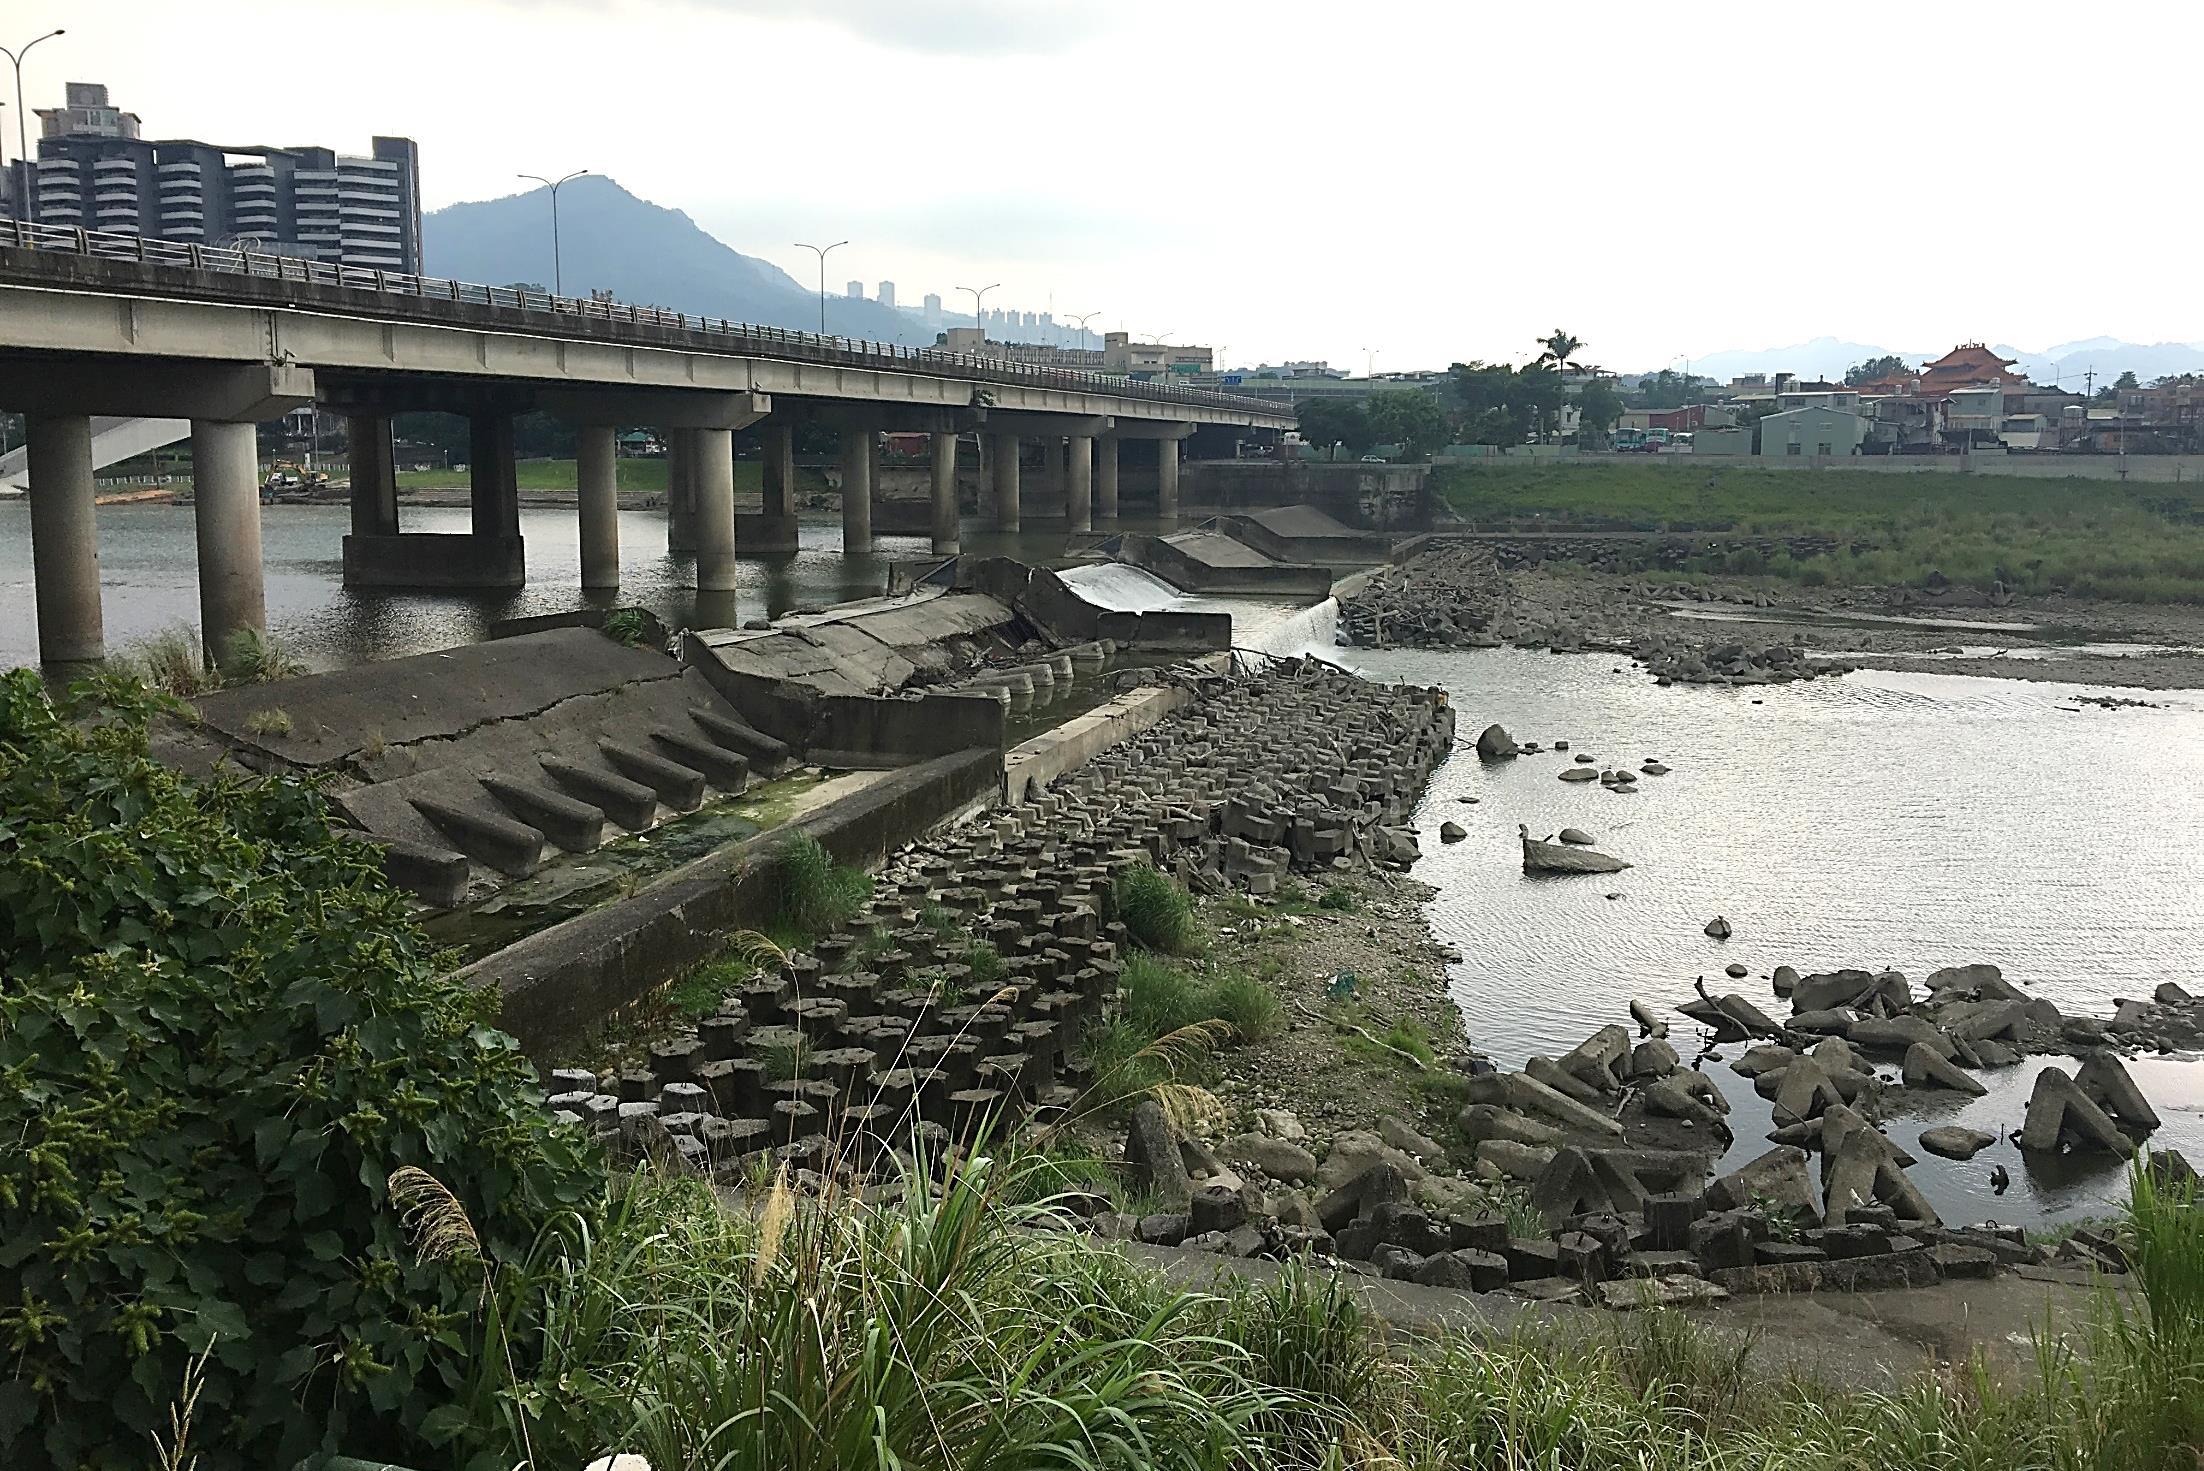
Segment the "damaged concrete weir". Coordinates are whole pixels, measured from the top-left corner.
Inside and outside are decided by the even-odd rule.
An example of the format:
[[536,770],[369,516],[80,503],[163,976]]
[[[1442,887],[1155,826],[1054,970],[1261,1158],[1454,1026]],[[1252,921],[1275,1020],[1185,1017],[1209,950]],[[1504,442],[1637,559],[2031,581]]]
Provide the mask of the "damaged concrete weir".
[[568,854],[590,852],[618,833],[646,831],[784,768],[788,747],[751,725],[700,676],[661,653],[627,646],[587,628],[560,628],[336,672],[219,692],[198,700],[199,723],[164,736],[163,757],[202,770],[224,757],[258,770],[325,778],[335,805],[385,852],[390,877],[436,907],[450,907]]

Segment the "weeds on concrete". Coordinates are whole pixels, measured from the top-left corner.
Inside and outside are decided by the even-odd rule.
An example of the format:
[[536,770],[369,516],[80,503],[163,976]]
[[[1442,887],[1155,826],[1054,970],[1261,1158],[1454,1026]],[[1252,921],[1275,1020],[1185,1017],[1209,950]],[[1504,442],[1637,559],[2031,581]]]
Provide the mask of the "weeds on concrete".
[[812,940],[847,923],[870,898],[873,879],[861,870],[836,864],[818,840],[808,833],[797,833],[783,846],[773,865],[774,911],[776,925]]
[[292,717],[280,707],[266,707],[251,714],[244,722],[246,730],[253,734],[268,737],[282,737],[291,734],[294,725]]
[[259,630],[244,627],[230,636],[222,663],[222,681],[228,685],[263,684],[307,673],[306,663],[296,657],[275,637]]
[[1114,909],[1136,945],[1167,955],[1187,955],[1198,948],[1199,936],[1190,895],[1175,880],[1150,865],[1139,865],[1120,872],[1113,885]]

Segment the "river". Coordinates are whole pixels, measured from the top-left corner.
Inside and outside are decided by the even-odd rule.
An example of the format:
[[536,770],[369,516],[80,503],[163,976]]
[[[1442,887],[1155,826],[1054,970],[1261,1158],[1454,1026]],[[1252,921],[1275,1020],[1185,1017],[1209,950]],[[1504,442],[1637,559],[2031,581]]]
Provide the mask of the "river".
[[[1202,607],[1234,612],[1237,643],[1278,652],[1314,651],[1378,678],[1442,685],[1460,709],[1464,737],[1497,720],[1521,740],[1557,740],[1617,765],[1656,755],[1674,770],[1626,796],[1556,778],[1568,756],[1534,756],[1487,768],[1466,751],[1439,771],[1418,813],[1433,931],[1465,956],[1451,982],[1473,1038],[1505,1066],[1567,1050],[1639,997],[1664,1005],[1688,998],[1694,976],[1772,1004],[1764,977],[1776,966],[1897,968],[1919,981],[1937,967],[1985,960],[2067,1011],[2103,1015],[2117,996],[2146,997],[2165,978],[2204,990],[2204,691],[2151,692],[2152,710],[2076,707],[2077,687],[1961,676],[1864,672],[1789,686],[1660,688],[1605,656],[1345,650],[1332,646],[1332,607],[1182,597],[1121,567],[1075,574],[1112,605]],[[502,595],[349,592],[340,584],[344,507],[269,507],[263,517],[271,632],[318,669],[479,640],[493,619],[580,606],[575,517],[559,508],[523,509],[531,586]],[[110,648],[197,618],[195,560],[189,508],[124,504],[99,511]],[[2096,1210],[2122,1189],[2114,1163],[2030,1167],[2008,1142],[1961,1165],[1922,1155],[1914,1174],[1947,1219],[2033,1222]],[[872,559],[842,559],[836,525],[805,524],[795,557],[742,563],[746,580],[715,622],[879,592],[889,558],[925,556],[923,537],[883,537]],[[677,627],[697,618],[692,562],[665,554],[662,514],[623,512],[623,584],[617,600],[646,606]],[[25,503],[0,504],[0,668],[36,658]],[[2204,1062],[2144,1058],[2133,1067],[2167,1124],[2157,1137],[2204,1163]],[[1618,875],[1533,879],[1520,873],[1517,823],[1540,835],[1579,825],[1636,867]],[[1904,1140],[1946,1116],[1996,1132],[2016,1126],[2037,1061],[1987,1077],[1993,1093],[1891,1127]],[[1734,1164],[1763,1149],[1768,1106],[1719,1061],[1707,1068],[1736,1104]],[[1062,552],[1062,532],[968,539],[968,549],[1046,558]],[[466,509],[407,509],[410,529],[463,530]],[[1701,926],[1719,912],[1737,929],[1727,944],[1705,938]],[[2016,1184],[2002,1199],[1990,1193],[1990,1166],[2004,1162]],[[1436,830],[1449,817],[1470,830],[1466,841],[1443,845]],[[1730,984],[1720,974],[1731,960],[1750,966],[1752,979]]]

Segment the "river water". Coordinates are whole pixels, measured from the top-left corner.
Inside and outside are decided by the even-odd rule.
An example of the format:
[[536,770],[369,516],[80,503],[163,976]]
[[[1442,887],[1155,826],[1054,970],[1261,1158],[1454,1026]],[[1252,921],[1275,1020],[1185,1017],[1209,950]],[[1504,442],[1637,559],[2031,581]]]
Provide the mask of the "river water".
[[[1784,687],[1666,689],[1600,655],[1345,650],[1333,646],[1333,607],[1180,597],[1145,575],[1121,568],[1076,573],[1091,595],[1117,606],[1216,608],[1234,613],[1236,643],[1277,652],[1316,652],[1378,678],[1442,685],[1459,708],[1464,739],[1496,720],[1521,740],[1564,740],[1612,765],[1657,756],[1673,770],[1628,796],[1556,779],[1568,756],[1541,755],[1483,767],[1467,749],[1439,771],[1418,813],[1433,931],[1467,957],[1451,974],[1472,1038],[1505,1066],[1567,1050],[1641,997],[1663,1008],[1689,997],[1694,976],[1774,1006],[1765,978],[1775,966],[1899,968],[1917,981],[1937,967],[1985,960],[2067,1011],[2103,1015],[2117,996],[2146,997],[2161,979],[2204,988],[2204,691],[2150,692],[2155,709],[2076,708],[2077,687],[1957,676],[1865,672]],[[493,619],[579,607],[577,531],[570,510],[523,508],[530,587],[500,595],[350,592],[340,585],[344,507],[268,507],[263,518],[271,631],[318,669],[479,640]],[[197,619],[190,508],[124,504],[99,511],[109,647]],[[2117,1164],[2031,1166],[2006,1142],[1961,1165],[1922,1156],[1913,1174],[1948,1219],[2032,1222],[2096,1210],[2122,1189]],[[880,592],[890,559],[924,557],[924,538],[884,537],[872,559],[842,559],[836,525],[810,524],[794,558],[744,562],[744,586],[702,616],[717,623]],[[700,621],[691,559],[666,555],[662,514],[623,512],[623,602],[647,606],[674,626]],[[36,659],[26,504],[0,501],[0,667]],[[2204,1162],[2204,1061],[2144,1058],[2132,1067],[2167,1122],[2158,1139]],[[1520,870],[1517,823],[1539,836],[1577,825],[1636,867],[1615,876],[1526,877]],[[1944,1116],[1998,1133],[2017,1125],[2037,1062],[1986,1076],[1992,1095],[1890,1126],[1902,1143]],[[1737,1164],[1763,1148],[1768,1106],[1719,1061],[1706,1068],[1733,1100]],[[968,538],[966,548],[1045,559],[1062,552],[1062,533]],[[465,530],[466,509],[407,508],[409,529]],[[2002,1199],[1990,1193],[1990,1166],[2004,1162],[2016,1183]],[[1701,933],[1716,912],[1736,926],[1726,944]],[[1464,842],[1441,844],[1437,827],[1451,817],[1470,831]],[[1732,984],[1720,972],[1734,960],[1753,974]]]
[[[1429,908],[1434,933],[1466,957],[1450,975],[1472,1039],[1505,1067],[1566,1051],[1642,997],[1668,1015],[1687,1058],[1697,1028],[1666,1009],[1690,997],[1696,976],[1783,1015],[1766,981],[1775,967],[1899,969],[1919,984],[1937,967],[1984,961],[2071,1014],[2109,1015],[2116,997],[2146,998],[2165,979],[2204,989],[2204,691],[2150,692],[2159,709],[2078,708],[2074,697],[2104,689],[1972,677],[1866,672],[1779,687],[1663,687],[1610,657],[1506,651],[1423,652],[1334,648],[1329,606],[1295,612],[1253,606],[1243,639],[1275,652],[1314,652],[1380,679],[1443,686],[1458,709],[1464,748],[1437,773],[1416,816],[1423,853],[1414,875],[1440,890]],[[2004,1140],[1962,1165],[1913,1148],[1920,1127],[1950,1121],[2002,1134],[2019,1125],[2039,1059],[1984,1075],[1989,1097],[1949,1100],[1889,1127],[1922,1161],[1911,1173],[1948,1220],[2030,1223],[2096,1211],[2125,1192],[2123,1167],[2111,1161],[2030,1162]],[[2142,1058],[2129,1066],[2166,1122],[2153,1141],[2204,1160],[2204,1059]],[[1529,876],[1520,868],[1519,823],[1541,838],[1575,825],[1636,867],[1615,875]],[[1768,1104],[1720,1061],[1705,1066],[1734,1104],[1731,1168],[1767,1148]],[[1657,757],[1673,770],[1626,795],[1557,777],[1579,751],[1615,766]],[[1481,765],[1468,743],[1493,721],[1522,741],[1570,741],[1573,751]],[[1716,913],[1735,926],[1727,943],[1702,933]],[[2001,1162],[2015,1185],[1998,1198],[1988,1176]],[[1449,818],[1470,832],[1446,845],[1437,830]],[[1733,960],[1751,969],[1745,981],[1723,976]]]

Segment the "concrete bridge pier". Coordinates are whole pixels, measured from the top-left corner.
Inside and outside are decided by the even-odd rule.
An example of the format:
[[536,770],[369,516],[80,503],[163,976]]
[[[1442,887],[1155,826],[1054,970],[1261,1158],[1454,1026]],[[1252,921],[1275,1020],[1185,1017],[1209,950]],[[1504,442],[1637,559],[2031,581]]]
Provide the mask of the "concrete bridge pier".
[[1119,442],[1113,433],[1099,437],[1095,442],[1097,461],[1094,480],[1094,524],[1101,529],[1115,529],[1119,513]]
[[748,552],[772,554],[794,553],[798,548],[798,525],[793,425],[784,420],[768,423],[764,432],[763,513],[756,523],[746,524],[743,530],[744,547]]
[[36,612],[41,662],[50,670],[64,671],[103,660],[105,652],[95,511],[95,490],[90,415],[32,415],[27,417],[27,457]]
[[692,429],[676,428],[664,433],[668,451],[666,479],[667,551],[673,555],[693,553],[696,549],[693,467],[696,455]]
[[581,585],[586,591],[618,588],[620,581],[620,533],[617,491],[617,444],[615,428],[608,424],[584,424],[577,430],[577,478]]
[[873,548],[871,503],[879,441],[879,435],[869,427],[845,427],[842,432],[840,459],[841,477],[841,507],[844,555],[869,555]]
[[1167,528],[1176,524],[1179,514],[1180,441],[1174,439],[1158,439],[1157,443],[1158,457],[1158,516]]
[[399,534],[392,424],[389,414],[354,414],[347,417],[347,434],[350,460],[352,533],[361,537],[393,537]]
[[1066,514],[1068,531],[1085,532],[1092,530],[1093,489],[1092,484],[1093,454],[1093,438],[1086,436],[1075,435],[1068,438],[1068,472],[1066,480]]
[[960,553],[961,541],[956,482],[958,447],[958,434],[937,432],[930,436],[931,460],[931,552],[938,556],[952,556]]
[[265,633],[266,615],[256,426],[252,423],[194,420],[191,436],[202,643],[207,656],[226,669],[237,662],[236,638],[246,630]]
[[993,458],[994,516],[995,530],[1014,534],[1020,530],[1020,483],[1019,440],[1014,434],[1002,433],[990,436],[989,452]]
[[725,428],[701,428],[690,431],[697,583],[699,593],[732,592],[737,584],[732,431]]
[[1036,497],[1040,515],[1045,518],[1066,515],[1066,479],[1064,469],[1064,443],[1061,434],[1039,435],[1036,439],[1041,455],[1036,487]]

